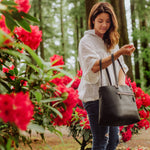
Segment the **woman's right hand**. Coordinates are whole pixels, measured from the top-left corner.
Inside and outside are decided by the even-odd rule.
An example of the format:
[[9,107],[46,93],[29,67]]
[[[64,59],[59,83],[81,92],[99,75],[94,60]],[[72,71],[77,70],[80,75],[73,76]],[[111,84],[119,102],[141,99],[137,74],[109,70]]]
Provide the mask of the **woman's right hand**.
[[131,55],[135,50],[135,49],[134,45],[127,44],[127,45],[122,46],[119,50],[122,56],[123,55],[127,55],[131,56]]

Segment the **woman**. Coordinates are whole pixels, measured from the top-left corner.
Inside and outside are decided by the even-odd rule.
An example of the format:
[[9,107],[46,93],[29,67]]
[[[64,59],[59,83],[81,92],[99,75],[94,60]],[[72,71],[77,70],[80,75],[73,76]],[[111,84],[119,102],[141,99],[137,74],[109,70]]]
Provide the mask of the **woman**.
[[[105,69],[107,67],[110,73],[111,79],[113,84],[115,84],[115,80],[114,77],[112,64],[111,59],[111,53],[113,53],[115,60],[119,58],[126,73],[128,69],[124,62],[122,55],[130,55],[134,52],[135,48],[133,45],[125,45],[119,49],[118,45],[119,39],[119,35],[117,31],[118,27],[118,23],[114,12],[112,7],[109,3],[105,2],[100,2],[95,4],[92,8],[90,13],[88,22],[89,26],[89,30],[85,32],[84,37],[80,40],[79,47],[79,60],[81,68],[83,73],[80,84],[78,89],[79,91],[79,97],[83,102],[83,104],[88,114],[91,129],[93,137],[93,143],[92,150],[115,150],[119,142],[119,128],[110,126],[102,126],[98,125],[99,99],[98,89],[102,82],[103,85],[109,85],[109,81],[106,74]],[[125,84],[125,77],[117,61],[115,61],[116,68],[119,85]],[[100,81],[100,73],[99,60],[102,59],[102,69],[104,69],[103,73],[103,81]]]

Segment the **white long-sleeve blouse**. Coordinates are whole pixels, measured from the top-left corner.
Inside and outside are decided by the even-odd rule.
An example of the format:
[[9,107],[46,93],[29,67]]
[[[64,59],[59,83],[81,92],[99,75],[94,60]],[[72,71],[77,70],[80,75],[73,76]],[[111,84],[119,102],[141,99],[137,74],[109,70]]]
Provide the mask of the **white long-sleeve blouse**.
[[[100,71],[96,72],[98,73],[93,73],[93,71],[91,70],[96,60],[102,59],[107,57],[112,54],[111,53],[115,53],[119,48],[118,44],[113,50],[112,49],[110,54],[109,51],[108,53],[106,47],[102,38],[98,36],[95,34],[95,30],[87,30],[89,31],[85,31],[83,38],[80,41],[79,45],[78,58],[82,72],[82,76],[81,81],[78,88],[79,96],[79,97],[83,102],[92,101],[99,99],[99,96],[98,91],[102,81],[102,85],[109,85],[109,82],[105,69],[103,69],[102,74],[102,80],[101,82],[100,75]],[[112,64],[108,66],[108,69],[110,74],[111,80],[113,85],[115,85],[115,81]],[[125,70],[126,73],[128,69],[128,68],[124,62],[123,56],[120,56],[119,59],[122,65]],[[118,79],[120,68],[121,70],[120,66],[117,61],[115,61],[117,76]]]

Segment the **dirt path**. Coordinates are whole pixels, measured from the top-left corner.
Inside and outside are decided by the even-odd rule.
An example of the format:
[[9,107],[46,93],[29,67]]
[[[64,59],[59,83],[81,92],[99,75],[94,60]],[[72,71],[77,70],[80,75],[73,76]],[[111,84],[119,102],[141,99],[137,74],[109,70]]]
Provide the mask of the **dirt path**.
[[[125,150],[129,147],[133,149],[130,150],[150,150],[150,128],[146,130],[142,130],[140,134],[136,135],[134,135],[130,141],[126,143],[120,143],[117,150]],[[51,147],[47,148],[49,149],[52,150],[52,147],[56,147],[62,142],[60,138],[56,135],[48,132],[47,130],[45,133],[46,144],[47,142]],[[75,141],[71,136],[68,136],[68,129],[63,127],[60,127],[62,128],[57,129],[63,133],[63,143],[70,143],[70,148],[65,149],[68,150],[79,150],[80,145],[79,147],[75,149],[71,147],[75,146],[73,145],[78,145]],[[45,147],[45,143],[42,142],[40,135],[37,135],[34,131],[32,134],[33,143],[32,144],[33,150],[44,150],[46,149],[47,150],[46,148],[44,149],[43,148],[44,145]],[[23,146],[22,144],[22,148],[20,148],[17,150],[22,150]],[[28,148],[25,148],[25,150],[28,150]]]

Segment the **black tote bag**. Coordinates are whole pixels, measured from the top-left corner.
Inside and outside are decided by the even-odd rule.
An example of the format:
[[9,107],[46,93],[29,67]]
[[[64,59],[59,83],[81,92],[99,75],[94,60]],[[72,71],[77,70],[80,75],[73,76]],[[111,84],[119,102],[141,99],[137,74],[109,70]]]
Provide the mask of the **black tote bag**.
[[[108,68],[106,68],[106,72],[110,83],[110,86],[102,86],[102,64],[100,59],[100,66],[101,82],[101,86],[99,89],[99,125],[104,126],[118,126],[127,125],[135,123],[136,123],[141,120],[140,119],[138,111],[136,104],[135,97],[131,87],[130,83],[129,84],[130,86],[126,85],[118,85],[117,77],[116,75],[116,71],[113,54],[110,56],[112,57],[112,61],[115,79],[116,85],[112,85],[110,76],[108,70]],[[124,70],[118,58],[118,61],[124,73],[125,74]]]

